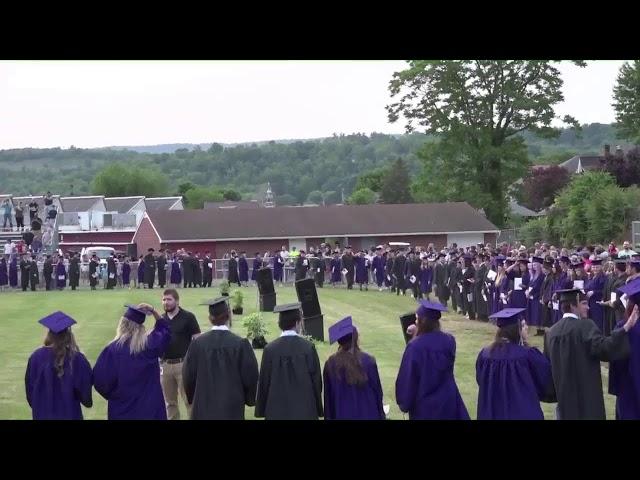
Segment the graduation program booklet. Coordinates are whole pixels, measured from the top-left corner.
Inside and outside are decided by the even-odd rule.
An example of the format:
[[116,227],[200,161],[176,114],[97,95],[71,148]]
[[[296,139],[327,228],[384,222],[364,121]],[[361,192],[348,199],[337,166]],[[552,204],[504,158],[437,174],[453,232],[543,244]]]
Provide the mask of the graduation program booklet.
[[612,304],[617,300],[617,296],[616,292],[611,292],[610,301]]
[[489,270],[487,274],[487,278],[491,281],[493,281],[496,279],[497,275],[497,274],[495,271],[491,270]]
[[584,287],[584,280],[574,280],[573,284],[573,288],[582,290]]
[[514,290],[522,291],[522,278],[515,278],[514,281]]

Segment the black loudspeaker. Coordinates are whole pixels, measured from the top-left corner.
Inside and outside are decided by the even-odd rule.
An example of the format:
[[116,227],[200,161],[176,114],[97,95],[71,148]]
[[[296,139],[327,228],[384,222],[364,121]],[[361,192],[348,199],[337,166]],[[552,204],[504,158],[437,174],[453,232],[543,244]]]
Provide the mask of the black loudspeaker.
[[276,304],[276,293],[270,293],[272,294],[259,295],[259,311],[266,312],[272,312]]
[[408,313],[399,317],[404,338],[407,344],[413,337],[407,333],[407,329],[410,325],[415,324],[416,318],[416,313]]
[[137,251],[137,243],[127,244],[127,256],[130,258],[136,259],[138,258]]
[[262,268],[258,270],[256,280],[258,286],[259,294],[264,295],[274,294],[275,292],[273,280],[273,274],[272,269],[268,268]]
[[308,317],[304,317],[303,321],[304,325],[304,333],[319,341],[324,341],[324,333],[323,316],[322,314],[314,316]]
[[321,315],[321,311],[315,284],[314,279],[303,279],[295,282],[295,284],[298,300],[302,304],[303,317],[307,318]]

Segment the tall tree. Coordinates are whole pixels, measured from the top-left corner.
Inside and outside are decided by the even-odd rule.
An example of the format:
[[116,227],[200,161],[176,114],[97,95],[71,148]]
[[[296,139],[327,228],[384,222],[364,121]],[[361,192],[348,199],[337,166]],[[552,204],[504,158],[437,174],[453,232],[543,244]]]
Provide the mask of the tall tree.
[[375,203],[376,199],[376,193],[369,188],[364,187],[358,190],[354,191],[351,195],[347,200],[347,203],[351,205],[358,205],[371,204]]
[[625,61],[619,72],[614,90],[614,101],[613,106],[616,112],[617,130],[619,137],[640,144],[640,60],[635,60],[630,63]]
[[383,180],[388,172],[388,168],[379,168],[372,171],[363,174],[358,177],[354,190],[355,191],[366,188],[378,193],[381,191]]
[[135,195],[154,196],[161,196],[167,194],[168,186],[167,178],[155,168],[146,168],[135,166],[131,166],[120,163],[114,163],[102,169],[95,177],[93,181],[93,194],[109,196],[131,196]]
[[413,202],[410,189],[411,185],[408,168],[402,158],[397,158],[387,172],[382,181],[380,193],[380,202],[388,204],[394,204],[409,203]]
[[[467,200],[476,206],[484,208],[489,219],[499,226],[504,223],[508,186],[524,174],[528,163],[526,145],[518,134],[525,131],[548,137],[557,136],[560,132],[550,126],[555,117],[554,106],[563,101],[561,72],[549,61],[466,60],[462,61],[408,61],[409,68],[394,74],[389,86],[392,98],[399,96],[399,100],[387,107],[390,122],[395,122],[404,116],[406,131],[412,131],[416,124],[428,134],[438,135],[439,141],[429,150],[423,151],[423,164],[438,163],[440,167],[435,175],[421,176],[419,189],[425,191],[446,185],[444,200]],[[578,127],[576,120],[565,115],[564,121]],[[577,65],[584,66],[585,62],[577,61]]]
[[556,165],[540,168],[534,169],[523,181],[522,189],[523,191],[523,205],[535,211],[539,211],[550,206],[553,202],[556,194],[569,183],[570,177],[567,171],[563,168]]

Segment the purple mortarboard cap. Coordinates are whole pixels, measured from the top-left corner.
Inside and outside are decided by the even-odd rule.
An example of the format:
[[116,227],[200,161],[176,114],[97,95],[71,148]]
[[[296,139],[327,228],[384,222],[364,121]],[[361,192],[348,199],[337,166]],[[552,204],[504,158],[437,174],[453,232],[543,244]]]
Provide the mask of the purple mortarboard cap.
[[143,324],[146,318],[146,316],[152,313],[137,308],[137,306],[133,305],[128,305],[128,304],[124,306],[128,308],[124,315],[125,318],[139,324]]
[[76,321],[61,311],[56,311],[58,312],[53,313],[46,317],[43,318],[38,322],[50,330],[54,333],[59,333],[77,323]]
[[571,268],[575,269],[578,268],[584,268],[584,263],[582,262],[578,262],[571,264]]
[[600,265],[602,264],[602,260],[600,259],[595,259],[591,261],[591,265]]
[[329,327],[329,338],[330,344],[337,342],[346,337],[353,334],[356,328],[353,324],[352,317],[348,316],[337,322]]
[[627,295],[635,304],[640,304],[640,279],[635,279],[630,282],[618,288],[618,291],[622,293]]
[[559,261],[565,263],[570,264],[570,258],[566,256],[560,256]]
[[515,324],[519,322],[521,315],[526,309],[524,308],[505,308],[493,314],[488,318],[496,319],[496,325],[500,328],[511,324]]
[[537,263],[542,264],[544,263],[544,259],[539,257],[533,257],[532,260],[533,263]]
[[417,316],[421,318],[426,318],[430,320],[438,320],[441,316],[441,312],[445,312],[448,311],[446,306],[439,303],[432,302],[425,300],[421,300],[420,305],[416,311]]

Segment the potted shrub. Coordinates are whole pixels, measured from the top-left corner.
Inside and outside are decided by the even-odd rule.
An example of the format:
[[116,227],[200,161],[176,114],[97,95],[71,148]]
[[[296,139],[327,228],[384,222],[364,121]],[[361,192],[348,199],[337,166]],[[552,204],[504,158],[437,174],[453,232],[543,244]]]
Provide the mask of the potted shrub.
[[235,290],[231,298],[232,300],[232,310],[233,314],[240,315],[242,315],[243,311],[243,293],[239,290]]
[[265,347],[267,343],[265,336],[268,332],[265,322],[260,312],[254,312],[245,317],[243,324],[247,329],[247,339],[249,339],[254,349],[261,349]]
[[229,295],[229,291],[230,285],[228,281],[223,281],[220,285],[220,290],[221,296],[225,296],[228,297]]

